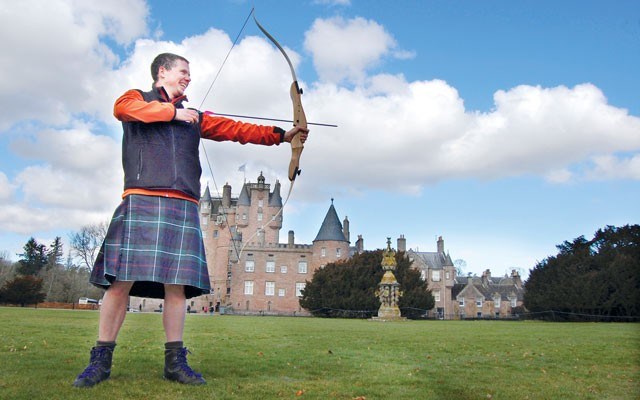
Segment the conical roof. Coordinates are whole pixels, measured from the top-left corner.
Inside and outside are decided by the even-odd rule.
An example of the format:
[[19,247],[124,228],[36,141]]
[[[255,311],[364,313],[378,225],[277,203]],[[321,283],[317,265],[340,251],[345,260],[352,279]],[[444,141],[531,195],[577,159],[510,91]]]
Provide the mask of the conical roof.
[[273,192],[270,196],[269,201],[269,206],[279,207],[283,207],[282,200],[282,199],[280,191],[281,185],[280,183],[277,179],[276,181]]
[[251,204],[250,196],[248,191],[247,184],[245,183],[242,188],[237,202],[238,206],[250,206]]
[[211,202],[212,199],[211,196],[209,188],[209,187],[207,184],[205,191],[205,192],[201,199],[201,202]]
[[319,231],[316,237],[313,242],[320,241],[340,241],[345,242],[347,241],[344,235],[342,225],[339,219],[332,200],[332,203],[326,215]]

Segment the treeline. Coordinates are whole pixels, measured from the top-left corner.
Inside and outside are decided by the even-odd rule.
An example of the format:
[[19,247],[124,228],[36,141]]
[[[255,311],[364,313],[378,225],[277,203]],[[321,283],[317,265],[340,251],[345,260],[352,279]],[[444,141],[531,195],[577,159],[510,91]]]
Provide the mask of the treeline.
[[608,226],[597,231],[590,241],[581,236],[557,246],[559,253],[540,262],[531,271],[525,286],[524,305],[533,314],[554,310],[554,319],[562,318],[576,320],[598,315],[604,320],[619,320],[640,316],[640,225],[626,225],[622,227]]
[[95,287],[89,283],[89,277],[93,262],[106,232],[106,224],[98,224],[84,227],[70,237],[71,248],[66,257],[61,238],[57,237],[49,246],[37,242],[32,236],[23,247],[23,253],[17,255],[21,258],[17,262],[13,262],[7,253],[0,254],[0,304],[16,304],[22,306],[44,302],[76,303],[80,297],[87,297],[97,299],[102,297],[103,291]]
[[[375,294],[384,272],[381,266],[382,256],[382,250],[368,251],[355,255],[351,259],[341,262],[327,264],[324,268],[316,270],[311,281],[308,281],[300,299],[300,305],[315,316],[328,317],[339,317],[370,318],[377,315],[377,311],[380,307],[380,301]],[[394,273],[403,293],[398,305],[403,316],[409,318],[419,318],[435,306],[434,299],[419,271],[411,267],[411,262],[403,252],[397,252],[396,257],[397,266]]]

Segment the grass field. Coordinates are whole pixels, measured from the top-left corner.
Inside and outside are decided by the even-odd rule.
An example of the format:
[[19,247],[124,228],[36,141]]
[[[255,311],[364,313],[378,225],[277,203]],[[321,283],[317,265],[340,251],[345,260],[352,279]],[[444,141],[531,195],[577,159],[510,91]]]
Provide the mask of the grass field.
[[204,387],[187,387],[162,380],[164,338],[159,314],[129,313],[118,340],[111,379],[91,389],[76,389],[71,386],[73,379],[87,365],[89,349],[96,339],[98,313],[93,311],[43,310],[0,307],[0,399],[302,399],[640,399],[640,324],[471,321],[435,321],[385,322],[307,318],[249,317],[187,315],[185,342],[191,351],[190,364],[208,380]]

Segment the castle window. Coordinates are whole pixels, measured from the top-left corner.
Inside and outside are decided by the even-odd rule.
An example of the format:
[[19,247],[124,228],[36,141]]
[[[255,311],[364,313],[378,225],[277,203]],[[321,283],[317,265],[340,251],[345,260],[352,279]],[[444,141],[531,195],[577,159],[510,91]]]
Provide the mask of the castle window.
[[435,302],[439,302],[440,300],[440,290],[436,290],[438,291],[433,292],[434,300]]
[[305,261],[300,261],[298,264],[298,273],[305,274],[307,273],[307,262]]
[[428,280],[427,279],[427,275],[425,270],[421,270],[421,279],[424,281]]
[[207,238],[207,232],[205,231],[200,232],[202,233],[202,238],[205,239]]
[[274,296],[275,292],[275,282],[273,282],[267,281],[265,285],[265,295],[268,296]]
[[258,201],[258,207],[263,207],[263,205],[264,201],[261,199],[259,200]]
[[287,272],[287,267],[286,265],[282,265],[280,268],[280,270],[282,274],[286,274]]
[[245,264],[245,272],[254,272],[255,270],[255,261],[251,260],[247,260]]
[[258,213],[257,216],[257,221],[262,221],[263,219],[263,215],[262,213]]
[[338,248],[336,250],[336,257],[339,258],[341,257],[341,250],[342,249]]
[[302,293],[301,292],[305,287],[306,284],[303,281],[302,283],[298,282],[296,284],[296,296],[298,297],[302,297]]
[[247,295],[253,295],[253,291],[254,283],[253,281],[244,281],[244,294]]
[[482,307],[482,304],[483,300],[481,299],[476,299],[476,306],[478,307]]
[[440,276],[440,272],[439,270],[435,270],[433,271],[432,272],[432,281],[437,282],[439,282],[441,280]]
[[214,230],[213,235],[214,238],[218,238],[219,234],[219,231],[218,230]]
[[450,273],[448,270],[445,275],[447,280],[451,279],[450,278]]
[[321,249],[321,257],[326,257],[326,249],[327,248],[323,247]]
[[466,299],[462,298],[460,299],[459,300],[459,306],[464,307],[465,305],[465,300]]
[[266,266],[266,272],[269,273],[275,273],[275,262],[273,261],[267,261]]
[[286,289],[282,289],[284,288],[278,290],[278,296],[280,297],[284,297],[286,294]]

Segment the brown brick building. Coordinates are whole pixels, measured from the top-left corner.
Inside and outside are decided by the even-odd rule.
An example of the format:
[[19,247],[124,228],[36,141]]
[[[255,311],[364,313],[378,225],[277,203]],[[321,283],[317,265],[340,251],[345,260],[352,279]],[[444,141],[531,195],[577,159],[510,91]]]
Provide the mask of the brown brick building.
[[[309,315],[299,304],[300,292],[316,270],[331,262],[347,259],[357,252],[364,252],[362,235],[358,235],[355,246],[350,246],[349,220],[345,218],[341,223],[332,202],[312,244],[296,244],[294,232],[289,231],[285,242],[281,243],[280,232],[283,225],[281,186],[277,181],[271,189],[261,173],[256,183],[246,182],[237,197],[232,197],[230,184],[224,185],[222,197],[212,197],[208,186],[200,201],[201,225],[213,293],[188,300],[191,311],[201,312],[212,307],[219,312],[239,314]],[[421,252],[406,248],[406,240],[402,234],[397,240],[397,250],[405,252],[427,282],[435,300],[435,308],[429,311],[430,316],[443,319],[509,316],[513,307],[522,305],[523,289],[519,275],[514,270],[511,277],[492,278],[488,269],[481,277],[459,277],[450,256],[445,250],[443,237],[438,238],[436,252]],[[145,311],[158,310],[163,300],[132,298],[129,306]]]
[[280,243],[280,231],[282,227],[282,208],[281,185],[277,181],[271,191],[271,184],[265,183],[264,175],[260,174],[256,183],[246,182],[237,198],[232,197],[230,184],[223,187],[222,199],[212,197],[208,188],[200,201],[201,221],[213,293],[193,300],[192,309],[198,310],[212,306],[225,313],[258,314],[286,314],[291,315],[308,314],[299,304],[299,296],[307,280],[311,280],[315,270],[327,264],[350,257],[355,248],[350,247],[348,218],[341,223],[332,202],[312,244],[300,244],[295,242],[294,232],[289,230],[286,242]]

